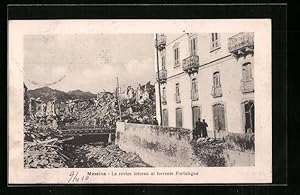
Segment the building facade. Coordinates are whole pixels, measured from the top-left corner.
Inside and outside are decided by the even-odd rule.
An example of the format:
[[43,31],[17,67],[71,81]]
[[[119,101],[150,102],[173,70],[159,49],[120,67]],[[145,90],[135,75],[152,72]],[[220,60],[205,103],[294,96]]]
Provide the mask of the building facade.
[[[222,137],[226,135],[230,132],[236,133],[255,132],[254,116],[254,33],[241,33],[202,33],[196,34],[192,33],[176,34],[160,34],[155,41],[155,49],[157,53],[157,57],[155,61],[155,67],[157,79],[155,84],[156,90],[156,100],[158,100],[156,106],[158,120],[165,126],[181,127],[191,129],[195,129],[195,123],[198,118],[205,119],[208,125],[208,135],[211,137]],[[158,91],[160,87],[160,98]]]

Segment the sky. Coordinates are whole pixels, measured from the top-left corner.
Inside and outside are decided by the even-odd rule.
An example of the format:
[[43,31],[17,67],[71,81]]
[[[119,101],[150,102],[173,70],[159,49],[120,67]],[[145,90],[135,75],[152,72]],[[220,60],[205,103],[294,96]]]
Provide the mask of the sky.
[[45,86],[64,91],[76,90],[89,91],[95,93],[102,91],[111,91],[115,89],[117,76],[121,87],[125,87],[129,85],[136,87],[139,83],[143,84],[149,81],[154,84],[155,76],[155,69],[154,60],[155,58],[153,34],[84,34],[64,35],[60,34],[58,35],[24,35],[24,81],[29,89],[33,89]]

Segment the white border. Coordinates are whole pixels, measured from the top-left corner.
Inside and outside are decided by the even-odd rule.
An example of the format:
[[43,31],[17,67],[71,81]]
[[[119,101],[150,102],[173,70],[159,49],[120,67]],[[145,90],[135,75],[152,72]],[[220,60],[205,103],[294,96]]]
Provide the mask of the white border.
[[[114,172],[155,171],[196,171],[200,174],[196,176],[102,176],[90,177],[88,181],[80,181],[76,183],[80,183],[166,183],[272,183],[272,113],[271,68],[271,19],[226,19],[202,20],[195,19],[191,20],[37,20],[25,21],[9,20],[8,33],[9,37],[8,42],[8,85],[9,99],[8,140],[9,156],[8,160],[9,166],[9,184],[37,184],[46,184],[53,183],[64,184],[68,182],[68,176],[72,170],[77,171],[79,176],[85,176],[88,171],[108,173]],[[85,34],[96,33],[157,33],[161,32],[166,33],[182,33],[183,31],[188,32],[255,32],[255,79],[256,135],[255,167],[224,167],[216,168],[198,167],[186,168],[182,167],[170,168],[96,168],[90,169],[86,168],[74,169],[24,169],[23,164],[23,48],[23,36],[26,34],[68,34],[81,33]]]

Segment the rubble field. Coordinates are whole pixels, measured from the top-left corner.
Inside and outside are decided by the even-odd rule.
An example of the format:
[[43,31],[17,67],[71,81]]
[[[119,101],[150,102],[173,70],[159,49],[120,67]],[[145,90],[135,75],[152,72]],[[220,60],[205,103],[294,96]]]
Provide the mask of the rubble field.
[[[96,101],[86,100],[80,100],[71,102],[67,105],[63,103],[59,104],[60,110],[56,115],[37,115],[25,116],[24,123],[24,167],[29,168],[58,168],[69,167],[73,168],[104,167],[149,167],[149,165],[143,162],[137,154],[124,152],[116,145],[107,143],[101,139],[101,135],[93,136],[97,139],[91,140],[84,136],[81,138],[68,136],[63,136],[60,130],[66,127],[79,126],[99,126],[114,129],[116,123],[120,118],[129,122],[138,123],[155,124],[155,100],[147,98],[141,103],[137,102],[135,98],[118,100],[113,96],[103,96]],[[121,117],[119,108],[121,110]]]
[[56,138],[38,142],[24,142],[24,167],[27,168],[86,168],[109,167],[149,167],[149,165],[143,162],[141,158],[137,154],[123,151],[115,144],[107,144],[102,142],[98,142],[83,144],[74,143],[72,137],[65,139],[60,139]]

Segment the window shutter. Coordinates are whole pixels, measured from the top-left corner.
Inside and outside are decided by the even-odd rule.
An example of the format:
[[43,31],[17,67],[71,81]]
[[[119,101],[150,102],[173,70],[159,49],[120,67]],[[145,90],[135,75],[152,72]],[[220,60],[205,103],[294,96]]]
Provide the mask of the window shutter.
[[165,109],[163,111],[163,126],[168,126],[168,111],[169,110]]
[[179,127],[182,127],[182,111],[183,110],[179,109]]
[[176,108],[176,127],[180,127],[178,128],[182,127],[182,109],[178,108],[177,110]]
[[218,130],[218,126],[217,115],[217,108],[216,110],[217,106],[218,105],[213,105],[213,118],[214,124],[213,122],[214,126],[214,130]]
[[220,124],[221,130],[225,130],[225,113],[224,106],[222,103],[220,106]]
[[177,61],[179,58],[179,48],[176,49],[177,53]]
[[244,132],[246,132],[246,128],[245,123],[246,125],[245,118],[245,104],[243,101],[241,104],[242,117],[242,121]]

